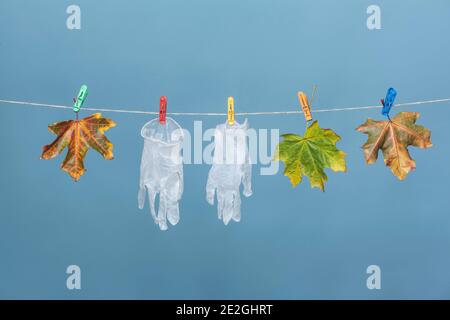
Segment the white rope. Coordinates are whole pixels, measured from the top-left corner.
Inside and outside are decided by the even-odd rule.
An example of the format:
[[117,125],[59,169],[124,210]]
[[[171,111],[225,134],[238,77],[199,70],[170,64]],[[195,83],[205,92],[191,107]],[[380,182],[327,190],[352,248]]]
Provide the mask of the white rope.
[[[5,100],[0,99],[0,103],[17,105],[48,108],[65,109],[72,109],[72,106],[49,104],[23,101]],[[81,108],[81,110],[90,111],[109,112],[122,113],[135,114],[158,115],[158,112],[150,111],[103,108]],[[380,104],[375,106],[365,106],[353,107],[333,108],[310,110],[314,113],[327,112],[334,112],[349,111],[381,108]],[[238,112],[234,115],[242,116],[265,115],[279,115],[298,114],[302,114],[302,110],[297,110],[295,111],[278,111],[256,112]],[[414,106],[418,105],[433,104],[445,102],[450,102],[450,98],[446,98],[442,99],[428,100],[395,104],[394,107]],[[182,116],[224,116],[228,113],[213,113],[191,112],[168,112],[167,115]]]

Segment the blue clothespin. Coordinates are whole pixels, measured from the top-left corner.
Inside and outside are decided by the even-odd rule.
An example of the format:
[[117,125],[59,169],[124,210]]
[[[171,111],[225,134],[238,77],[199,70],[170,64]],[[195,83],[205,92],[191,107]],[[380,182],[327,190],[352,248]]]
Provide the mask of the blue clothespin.
[[381,102],[383,106],[382,111],[381,113],[385,116],[387,116],[390,120],[389,115],[389,113],[394,103],[397,93],[397,91],[393,88],[392,87],[388,89],[385,99],[381,99]]

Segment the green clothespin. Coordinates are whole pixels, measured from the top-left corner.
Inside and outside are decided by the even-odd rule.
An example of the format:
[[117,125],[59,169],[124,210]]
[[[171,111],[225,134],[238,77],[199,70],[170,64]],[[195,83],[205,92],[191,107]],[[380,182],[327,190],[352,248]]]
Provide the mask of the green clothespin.
[[86,85],[82,85],[80,89],[79,93],[76,99],[74,99],[73,111],[77,113],[79,112],[83,104],[86,99],[88,94],[88,90]]

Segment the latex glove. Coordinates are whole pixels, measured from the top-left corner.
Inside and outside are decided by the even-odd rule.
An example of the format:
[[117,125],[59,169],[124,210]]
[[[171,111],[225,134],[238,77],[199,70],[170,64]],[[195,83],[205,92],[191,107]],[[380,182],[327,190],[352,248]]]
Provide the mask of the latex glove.
[[206,197],[208,202],[214,206],[214,197],[217,193],[217,200],[218,218],[223,220],[226,226],[232,219],[237,222],[241,220],[240,204],[241,206],[240,189],[241,182],[243,185],[243,192],[244,196],[248,197],[252,195],[251,184],[251,165],[249,155],[247,140],[247,133],[248,125],[247,120],[241,125],[236,122],[232,126],[227,123],[218,125],[215,130],[214,143],[214,151],[213,164],[210,170],[206,187]]
[[[180,218],[178,202],[181,198],[183,191],[183,168],[181,152],[183,139],[183,131],[177,122],[170,118],[166,118],[166,124],[160,124],[159,119],[155,119],[145,124],[140,133],[144,139],[144,145],[141,162],[140,173],[140,187],[138,195],[138,200],[139,208],[143,209],[145,201],[145,189],[147,189],[149,200],[151,214],[156,224],[158,224],[161,230],[168,230],[167,220],[174,226],[178,223]],[[159,194],[159,208],[156,214],[155,205],[155,199],[157,194]]]

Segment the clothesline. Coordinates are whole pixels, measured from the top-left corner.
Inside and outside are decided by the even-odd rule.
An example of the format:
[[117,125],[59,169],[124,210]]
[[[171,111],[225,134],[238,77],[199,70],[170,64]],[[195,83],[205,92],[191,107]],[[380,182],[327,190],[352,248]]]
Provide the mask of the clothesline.
[[[27,101],[5,100],[0,99],[0,103],[24,106],[61,109],[72,109],[72,106],[40,103]],[[125,109],[101,108],[94,108],[84,107],[80,110],[90,111],[109,112],[133,114],[158,115],[159,113],[155,111],[127,110]],[[371,106],[343,107],[338,108],[318,109],[312,109],[311,113],[331,112],[352,111],[357,110],[374,109],[381,108],[381,105],[375,105]],[[294,111],[276,111],[254,112],[236,112],[235,115],[245,116],[262,115],[278,115],[299,114],[303,113],[299,107],[296,107]],[[450,98],[445,98],[443,99],[439,99],[418,101],[394,104],[394,107],[399,107],[420,105],[433,104],[445,102],[450,102]],[[192,112],[167,112],[167,115],[182,116],[226,116],[227,113]]]

